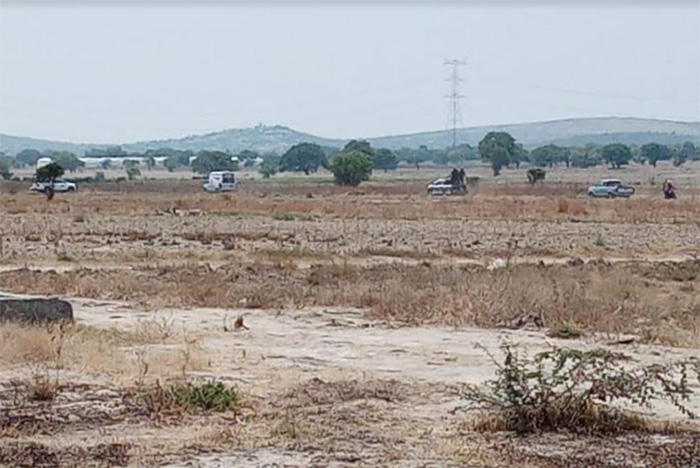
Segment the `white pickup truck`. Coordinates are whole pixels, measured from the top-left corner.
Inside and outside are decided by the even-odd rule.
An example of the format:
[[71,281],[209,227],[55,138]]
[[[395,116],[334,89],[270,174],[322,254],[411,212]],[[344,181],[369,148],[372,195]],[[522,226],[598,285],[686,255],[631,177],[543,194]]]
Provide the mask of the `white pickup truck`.
[[592,197],[613,198],[628,198],[635,193],[634,187],[626,186],[618,179],[602,179],[588,189],[588,195]]
[[[53,188],[54,192],[73,192],[77,191],[77,186],[75,183],[63,180],[64,179],[56,179],[53,184]],[[50,183],[46,181],[35,181],[30,188],[31,192],[32,191],[44,192]]]

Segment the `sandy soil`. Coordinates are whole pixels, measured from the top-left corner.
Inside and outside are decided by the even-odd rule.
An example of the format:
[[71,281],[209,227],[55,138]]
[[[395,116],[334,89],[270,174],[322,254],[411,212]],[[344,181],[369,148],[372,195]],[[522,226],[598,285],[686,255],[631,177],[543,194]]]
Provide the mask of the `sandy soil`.
[[[62,377],[67,386],[46,416],[55,425],[51,431],[2,438],[5,445],[38,443],[51,448],[63,464],[79,449],[93,454],[98,444],[109,442],[114,447],[127,447],[139,464],[167,463],[170,467],[281,466],[464,466],[465,460],[474,460],[466,466],[479,466],[477,459],[499,456],[482,447],[508,447],[516,454],[532,449],[547,463],[538,466],[558,466],[555,455],[543,439],[513,440],[502,435],[485,436],[461,435],[459,428],[467,416],[451,411],[460,406],[459,391],[464,383],[479,383],[493,376],[494,365],[480,345],[496,356],[504,339],[532,353],[559,345],[589,349],[606,345],[603,337],[578,341],[550,339],[538,331],[504,331],[445,327],[398,328],[364,319],[360,310],[325,308],[302,310],[274,310],[168,309],[148,313],[128,303],[71,298],[78,324],[99,329],[136,333],[146,322],[167,324],[168,329],[197,339],[198,354],[207,361],[192,377],[220,379],[238,385],[250,410],[235,420],[212,416],[158,425],[118,408],[119,389],[133,378],[132,374],[114,375],[66,370]],[[627,353],[638,363],[660,363],[687,357],[700,358],[699,351],[632,344],[610,348]],[[144,378],[167,378],[173,369],[158,369],[157,362],[162,352],[177,354],[183,345],[168,341],[132,348],[155,358],[153,369]],[[26,376],[27,368],[11,366],[0,371],[2,403],[8,406],[9,381]],[[654,418],[679,419],[679,413],[669,405],[655,406]],[[562,446],[567,453],[586,438],[565,435]],[[636,442],[648,449],[675,440],[671,438]],[[242,316],[247,329],[225,331],[238,316]],[[689,406],[700,411],[700,397],[696,395]],[[569,466],[585,466],[585,458]]]

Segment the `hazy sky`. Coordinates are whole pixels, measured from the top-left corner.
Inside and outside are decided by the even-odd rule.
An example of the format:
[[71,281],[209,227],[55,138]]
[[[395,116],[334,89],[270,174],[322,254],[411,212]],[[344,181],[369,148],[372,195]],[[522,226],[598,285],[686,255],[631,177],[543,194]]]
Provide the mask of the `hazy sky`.
[[258,124],[279,124],[328,137],[364,137],[444,129],[447,123],[448,68],[443,65],[444,58],[467,58],[468,64],[462,68],[463,126],[590,116],[625,116],[700,121],[700,2],[588,2],[560,6],[555,2],[440,3],[392,2],[324,5],[316,2],[284,3],[166,2],[88,3],[0,2],[0,132],[42,138],[101,143],[173,137]]

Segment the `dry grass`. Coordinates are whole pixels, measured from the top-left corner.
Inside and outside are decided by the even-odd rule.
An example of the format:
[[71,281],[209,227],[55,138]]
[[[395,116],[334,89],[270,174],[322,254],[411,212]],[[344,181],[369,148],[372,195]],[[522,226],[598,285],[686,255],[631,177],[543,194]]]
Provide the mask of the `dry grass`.
[[20,293],[50,292],[60,295],[116,300],[134,300],[161,306],[277,308],[315,306],[347,306],[367,309],[369,317],[412,325],[439,324],[491,327],[506,325],[523,316],[536,316],[545,328],[556,329],[575,323],[584,331],[611,334],[628,333],[637,334],[652,342],[674,345],[693,345],[700,334],[700,298],[697,294],[700,266],[697,262],[658,264],[590,264],[583,266],[556,266],[516,265],[491,271],[475,266],[390,264],[371,266],[361,266],[344,263],[325,263],[299,269],[293,261],[270,262],[260,261],[228,264],[214,269],[208,266],[166,267],[149,269],[106,271],[77,270],[62,273],[22,270],[0,274],[0,287]]
[[[333,186],[312,186],[260,185],[248,187],[233,195],[214,195],[201,193],[197,187],[172,184],[157,184],[149,189],[148,196],[134,189],[142,186],[134,185],[127,191],[111,191],[99,184],[93,192],[89,188],[79,193],[58,198],[49,203],[41,196],[24,193],[11,194],[0,193],[0,210],[7,214],[19,214],[64,215],[76,227],[89,222],[97,216],[114,215],[142,216],[156,214],[171,215],[174,209],[185,215],[188,211],[222,217],[267,217],[288,222],[321,218],[366,219],[431,219],[556,220],[568,215],[579,216],[586,221],[605,222],[654,222],[671,221],[683,223],[696,222],[700,213],[697,201],[699,195],[692,193],[670,203],[655,193],[650,196],[640,195],[627,200],[596,200],[585,197],[585,185],[568,186],[548,185],[532,187],[527,184],[497,185],[478,189],[466,197],[432,199],[425,196],[422,184],[398,184],[373,185],[366,188],[349,190]],[[172,191],[178,192],[178,199],[173,202]]]
[[[58,385],[59,379],[58,375],[67,372],[89,372],[119,376],[128,381],[138,379],[153,379],[170,376],[180,376],[203,367],[205,362],[196,340],[186,335],[177,336],[166,330],[166,325],[156,322],[142,321],[134,332],[122,332],[114,330],[104,330],[80,325],[46,326],[27,326],[7,323],[0,325],[0,362],[7,367],[19,367],[27,365],[35,369],[35,387],[38,392],[46,394],[42,389]],[[162,344],[169,339],[167,346]]]

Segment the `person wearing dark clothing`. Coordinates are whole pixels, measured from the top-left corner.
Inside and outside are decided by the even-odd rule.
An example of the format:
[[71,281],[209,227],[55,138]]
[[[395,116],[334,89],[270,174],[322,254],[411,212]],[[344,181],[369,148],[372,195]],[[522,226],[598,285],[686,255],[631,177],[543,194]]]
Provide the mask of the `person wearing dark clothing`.
[[466,174],[464,168],[461,168],[458,173],[459,179],[459,183],[460,187],[465,188],[466,188]]
[[457,169],[453,167],[449,180],[450,178],[450,184],[454,187],[458,187],[459,185],[459,173]]
[[675,189],[676,189],[675,185],[673,184],[671,180],[668,179],[664,182],[663,187],[664,199],[675,199],[676,197]]

